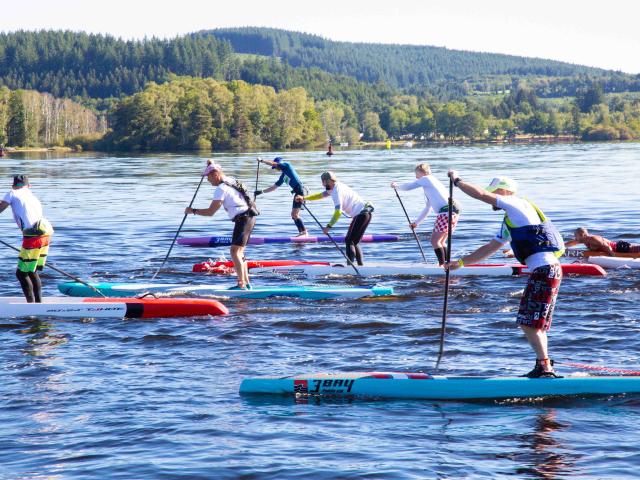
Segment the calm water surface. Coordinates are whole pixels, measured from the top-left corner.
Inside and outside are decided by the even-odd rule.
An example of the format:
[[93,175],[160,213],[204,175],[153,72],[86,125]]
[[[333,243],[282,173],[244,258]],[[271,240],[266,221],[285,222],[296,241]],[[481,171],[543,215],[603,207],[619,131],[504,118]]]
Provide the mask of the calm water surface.
[[[329,401],[298,403],[293,399],[243,399],[237,394],[241,378],[254,375],[346,370],[432,370],[437,355],[443,286],[441,279],[383,279],[399,293],[395,299],[314,302],[298,300],[228,301],[230,317],[141,321],[115,319],[55,320],[0,319],[0,479],[176,478],[637,478],[640,436],[640,397],[507,402]],[[498,172],[517,178],[523,194],[537,203],[567,236],[576,226],[587,226],[610,237],[640,242],[640,144],[509,146],[342,152],[329,159],[321,152],[287,154],[312,192],[320,189],[319,173],[330,168],[377,206],[369,233],[407,232],[406,223],[389,182],[410,180],[415,163],[426,160],[443,182],[448,167],[456,167],[464,179],[484,185]],[[82,155],[65,158],[12,158],[0,160],[0,174],[8,191],[11,175],[26,171],[56,230],[50,258],[57,266],[89,280],[148,281],[164,255],[196,187],[204,158],[175,155],[120,157]],[[638,368],[640,280],[637,273],[619,270],[604,278],[565,278],[550,337],[551,354],[558,361]],[[443,374],[518,375],[532,368],[533,356],[513,321],[524,278],[457,278],[452,286]],[[453,245],[457,253],[469,251],[492,238],[500,224],[500,214],[456,191],[464,209]],[[205,250],[176,247],[159,281],[234,284],[231,278],[197,276],[189,272],[194,262],[229,254],[227,248]],[[295,234],[289,215],[291,198],[284,188],[258,198],[262,211],[254,235]],[[249,247],[249,258],[341,259],[332,245]],[[418,260],[415,243],[365,244],[365,259],[393,261]],[[224,216],[187,218],[185,235],[227,234],[233,225]],[[255,156],[215,155],[227,171],[254,187]],[[18,295],[14,253],[4,247],[0,265],[0,295]],[[1,239],[19,245],[19,234],[8,213],[0,217]],[[420,191],[402,194],[413,217],[424,207]],[[333,213],[330,201],[309,204],[323,222]],[[50,270],[44,278],[46,294],[57,295],[56,282],[65,280]],[[194,206],[207,207],[213,190],[204,184]],[[278,177],[264,168],[259,177],[263,189]],[[255,285],[300,281],[255,277]],[[343,218],[335,230],[343,232],[349,223]],[[307,216],[310,231],[318,231]]]

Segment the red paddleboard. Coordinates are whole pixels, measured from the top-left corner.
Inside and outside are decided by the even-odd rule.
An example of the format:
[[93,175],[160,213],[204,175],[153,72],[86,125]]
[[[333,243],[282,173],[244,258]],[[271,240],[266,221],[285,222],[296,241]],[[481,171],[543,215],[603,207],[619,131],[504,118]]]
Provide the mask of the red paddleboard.
[[178,298],[108,298],[96,297],[83,299],[84,303],[122,303],[126,304],[126,313],[124,316],[128,318],[159,318],[182,317],[204,316],[211,315],[225,315],[230,313],[225,305],[218,301],[210,299]]
[[[247,265],[249,269],[256,268],[276,267],[302,265],[329,265],[329,262],[315,261],[280,260],[247,260]],[[214,261],[210,259],[209,260],[194,265],[192,271],[196,273],[208,273],[229,274],[234,272],[233,261]]]
[[[606,276],[606,271],[601,266],[587,263],[575,263],[573,264],[561,264],[563,274],[570,274],[592,276]],[[510,264],[509,266],[515,269],[519,270],[519,274],[529,274],[529,271],[525,265],[515,264]],[[505,264],[478,264],[473,266],[481,267],[482,266],[502,266]]]

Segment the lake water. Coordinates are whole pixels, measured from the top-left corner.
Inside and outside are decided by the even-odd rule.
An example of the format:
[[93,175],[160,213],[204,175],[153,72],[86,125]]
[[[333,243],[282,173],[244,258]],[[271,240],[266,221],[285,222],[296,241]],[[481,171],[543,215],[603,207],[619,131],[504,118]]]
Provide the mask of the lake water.
[[[384,283],[396,287],[397,298],[346,302],[289,300],[227,301],[230,316],[207,319],[133,320],[0,320],[0,478],[5,479],[421,478],[636,478],[640,457],[640,397],[507,402],[347,401],[296,402],[293,398],[252,399],[238,396],[239,381],[247,376],[345,370],[432,371],[437,356],[443,292],[442,279],[384,279]],[[456,167],[464,179],[484,185],[499,172],[518,179],[523,194],[535,201],[567,236],[579,225],[611,237],[640,242],[640,143],[467,147],[340,152],[330,159],[321,152],[288,153],[311,192],[321,189],[319,174],[329,168],[377,207],[368,233],[407,232],[405,218],[388,182],[412,180],[414,164],[429,161],[436,176],[445,182],[447,168]],[[0,175],[8,191],[12,174],[27,173],[56,230],[49,258],[59,267],[85,279],[113,281],[148,281],[163,258],[198,183],[205,157],[170,155],[127,157],[80,155],[63,158],[7,158],[0,160]],[[567,277],[563,282],[550,336],[550,354],[557,360],[627,368],[640,368],[640,277],[632,271],[611,271],[606,278]],[[534,356],[513,320],[525,278],[458,278],[452,284],[445,353],[440,373],[475,375],[520,375],[532,368]],[[455,190],[464,210],[454,240],[454,257],[491,239],[500,225],[500,214]],[[192,249],[177,246],[158,281],[234,284],[231,277],[203,277],[190,273],[193,262],[228,254],[228,248]],[[296,234],[289,216],[291,197],[284,188],[258,198],[261,212],[254,236]],[[341,259],[331,244],[298,246],[286,245],[248,247],[247,258]],[[417,261],[420,255],[414,242],[364,244],[365,260]],[[215,218],[188,217],[183,235],[228,234],[233,226],[221,211]],[[216,160],[254,189],[255,155],[215,155]],[[0,295],[21,295],[14,276],[15,253],[3,247],[0,266]],[[0,217],[1,239],[19,246],[19,233],[7,211]],[[424,207],[421,191],[402,193],[413,217]],[[44,278],[46,295],[57,295],[56,282],[67,280],[49,269]],[[328,200],[308,205],[324,223],[334,210]],[[209,205],[213,188],[204,183],[194,206],[201,208]],[[259,177],[263,189],[278,177],[264,167]],[[300,281],[255,277],[254,285]],[[343,218],[334,230],[343,233],[349,222]],[[431,261],[435,258],[424,235],[423,244]],[[319,232],[307,215],[309,230]],[[431,230],[432,216],[421,229]],[[559,364],[560,373],[574,371]]]

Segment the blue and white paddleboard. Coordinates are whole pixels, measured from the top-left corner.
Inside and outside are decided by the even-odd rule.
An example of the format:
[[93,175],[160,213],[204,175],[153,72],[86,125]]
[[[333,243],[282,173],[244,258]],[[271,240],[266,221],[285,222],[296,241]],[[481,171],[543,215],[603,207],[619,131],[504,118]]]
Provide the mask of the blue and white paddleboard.
[[240,387],[240,394],[308,395],[402,399],[453,400],[491,399],[544,397],[548,396],[605,395],[640,393],[640,376],[573,376],[561,378],[492,377],[442,376],[419,373],[377,372],[347,372],[345,373],[327,373],[280,377],[260,377],[244,379]]
[[[226,297],[255,299],[275,297],[288,297],[308,299],[353,299],[370,296],[393,295],[393,287],[343,287],[321,286],[301,286],[297,285],[274,287],[255,287],[251,290],[229,290],[227,286],[209,285],[192,285],[149,283],[92,283],[90,284],[105,295],[111,297],[129,297],[147,293],[151,293],[167,295],[184,294],[186,293],[205,296]],[[84,284],[75,282],[58,283],[58,290],[66,295],[86,297],[99,296],[96,292]]]

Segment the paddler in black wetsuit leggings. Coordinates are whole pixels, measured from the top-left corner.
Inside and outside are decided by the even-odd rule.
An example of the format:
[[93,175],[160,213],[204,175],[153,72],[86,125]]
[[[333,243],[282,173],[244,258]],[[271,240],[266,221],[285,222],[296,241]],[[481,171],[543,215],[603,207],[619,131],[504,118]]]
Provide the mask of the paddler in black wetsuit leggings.
[[301,202],[307,200],[319,200],[330,196],[333,200],[335,208],[332,218],[323,229],[323,234],[328,235],[330,230],[338,220],[343,212],[352,217],[352,220],[345,238],[346,254],[349,260],[363,266],[363,257],[361,248],[359,244],[371,220],[374,209],[372,204],[364,201],[354,190],[338,180],[334,172],[328,171],[322,174],[321,178],[325,191],[306,196],[297,195],[295,199]]
[[[257,190],[253,193],[256,196],[274,191],[285,183],[291,188],[291,193],[295,195],[304,195],[304,186],[295,169],[290,163],[284,161],[282,157],[277,157],[272,161],[265,160],[259,158],[258,162],[264,163],[271,166],[271,168],[281,172],[280,176],[274,184],[263,190]],[[300,216],[300,210],[302,203],[298,202],[294,199],[292,206],[291,217],[299,232],[297,236],[307,236],[308,233]]]

